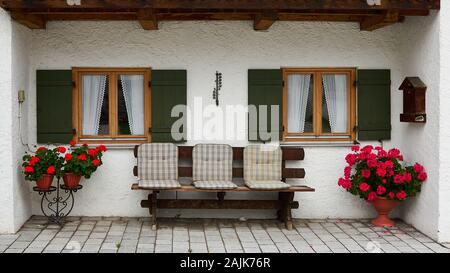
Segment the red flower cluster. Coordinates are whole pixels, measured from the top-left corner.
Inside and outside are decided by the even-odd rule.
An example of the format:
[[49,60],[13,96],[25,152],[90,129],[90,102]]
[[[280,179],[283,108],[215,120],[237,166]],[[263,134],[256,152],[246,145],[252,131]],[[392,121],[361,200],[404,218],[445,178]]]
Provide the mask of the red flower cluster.
[[415,196],[418,191],[420,193],[421,183],[427,179],[427,175],[422,165],[418,164],[411,166],[403,167],[402,162],[404,158],[400,151],[394,148],[387,151],[380,147],[374,147],[369,145],[362,148],[355,146],[351,147],[352,152],[345,157],[345,159],[348,165],[344,168],[344,177],[339,179],[338,185],[355,195],[358,195],[368,201],[371,202],[380,197],[396,200],[404,200],[408,197]]

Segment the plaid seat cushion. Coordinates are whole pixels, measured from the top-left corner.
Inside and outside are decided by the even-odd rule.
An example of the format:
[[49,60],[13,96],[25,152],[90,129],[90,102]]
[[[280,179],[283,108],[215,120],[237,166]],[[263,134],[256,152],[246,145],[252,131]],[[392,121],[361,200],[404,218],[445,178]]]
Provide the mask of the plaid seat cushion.
[[232,168],[233,152],[232,147],[228,145],[216,144],[199,144],[194,147],[192,156],[193,160],[193,181],[232,181]]
[[267,145],[250,145],[244,149],[244,153],[243,157],[244,161],[244,181],[281,181],[282,177],[282,151],[280,147],[275,147]]
[[139,146],[138,151],[138,176],[139,180],[178,180],[178,148],[174,144],[168,143],[152,143],[150,144],[143,144]]
[[193,183],[196,188],[201,189],[213,189],[211,190],[220,189],[233,189],[237,188],[237,185],[231,182],[227,181],[197,181]]
[[139,186],[143,188],[150,189],[173,189],[180,188],[181,186],[181,184],[176,180],[139,180]]
[[286,183],[279,181],[246,181],[245,184],[248,188],[258,190],[271,190],[286,189],[290,188],[290,185]]

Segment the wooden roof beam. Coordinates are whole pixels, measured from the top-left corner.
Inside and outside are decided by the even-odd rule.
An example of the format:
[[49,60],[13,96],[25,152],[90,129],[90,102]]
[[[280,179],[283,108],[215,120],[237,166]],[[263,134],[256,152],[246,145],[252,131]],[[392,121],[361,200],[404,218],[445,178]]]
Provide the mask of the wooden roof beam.
[[384,14],[385,15],[377,16],[365,17],[360,23],[360,29],[363,31],[371,31],[391,25],[396,23],[402,21],[402,19],[398,11],[389,11]]
[[137,10],[151,7],[155,9],[220,9],[247,10],[251,9],[266,10],[296,9],[299,10],[321,10],[325,9],[340,10],[395,10],[440,9],[440,0],[383,0],[380,6],[370,6],[366,0],[347,0],[343,1],[331,0],[298,0],[294,1],[282,0],[208,0],[139,0],[129,0],[125,1],[109,0],[81,0],[81,6],[71,6],[67,4],[67,0],[42,0],[38,1],[22,0],[0,0],[0,6],[8,10],[20,9],[37,10],[48,10],[55,9],[64,10],[83,9],[87,10],[92,9],[111,9],[115,10],[124,9],[133,9]]
[[158,22],[157,18],[152,9],[142,9],[144,10],[139,10],[137,13],[137,18],[143,29],[148,30],[157,30],[158,28]]
[[263,30],[268,30],[278,18],[278,14],[274,11],[267,11],[256,15],[254,21],[254,29],[258,31]]
[[11,18],[18,22],[19,23],[26,26],[31,29],[45,29],[46,27],[46,21],[43,15],[36,15],[28,14],[20,12],[11,12]]

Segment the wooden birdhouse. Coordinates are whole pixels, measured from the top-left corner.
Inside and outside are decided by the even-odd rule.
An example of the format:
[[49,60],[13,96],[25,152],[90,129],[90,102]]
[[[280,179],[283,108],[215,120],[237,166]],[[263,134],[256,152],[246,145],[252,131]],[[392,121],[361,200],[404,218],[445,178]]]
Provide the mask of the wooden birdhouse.
[[427,86],[423,83],[419,77],[407,77],[402,84],[399,89],[403,91],[403,114],[400,115],[400,122],[426,123],[426,92]]

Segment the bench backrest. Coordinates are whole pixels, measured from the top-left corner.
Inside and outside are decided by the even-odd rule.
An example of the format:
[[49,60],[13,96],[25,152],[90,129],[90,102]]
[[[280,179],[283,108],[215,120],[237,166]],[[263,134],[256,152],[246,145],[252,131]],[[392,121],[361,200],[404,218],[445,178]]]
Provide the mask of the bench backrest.
[[[286,161],[297,161],[304,160],[304,156],[305,156],[303,148],[293,147],[281,147],[282,153],[282,167],[281,171],[282,175],[282,180],[293,178],[305,178],[305,170],[302,168],[286,168]],[[178,160],[183,160],[192,161],[193,146],[178,146]],[[178,176],[192,178],[193,176],[193,167],[189,166],[181,166],[179,163],[178,168]],[[233,161],[243,161],[244,147],[233,147]],[[243,178],[243,167],[233,167],[233,178]],[[133,169],[133,174],[138,177],[138,168],[136,165]],[[137,157],[138,153],[138,146],[136,146],[134,150],[134,156]]]
[[244,181],[281,181],[282,177],[282,151],[279,147],[275,147],[266,145],[248,145],[244,150],[243,160],[244,162]]
[[150,143],[138,146],[137,152],[138,170],[138,176],[140,180],[178,180],[178,148],[174,144],[168,143]]
[[232,176],[233,152],[232,147],[228,145],[218,144],[199,144],[195,146],[194,145],[192,157],[193,161],[193,181],[232,181]]

